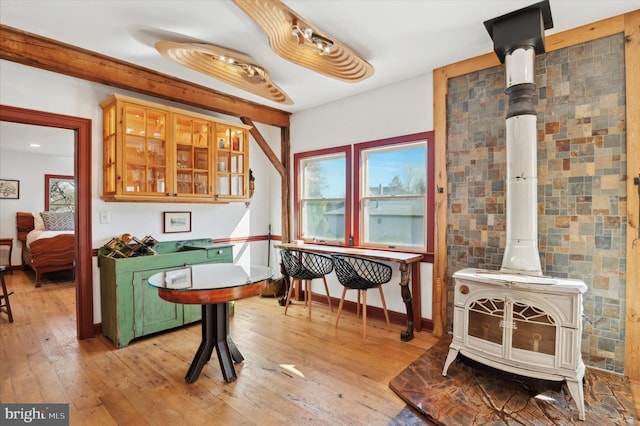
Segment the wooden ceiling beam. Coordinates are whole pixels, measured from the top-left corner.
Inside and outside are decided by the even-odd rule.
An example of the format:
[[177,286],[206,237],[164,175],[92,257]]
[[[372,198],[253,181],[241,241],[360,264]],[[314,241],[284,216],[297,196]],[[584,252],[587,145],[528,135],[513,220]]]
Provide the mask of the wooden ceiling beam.
[[241,117],[241,121],[245,124],[251,126],[250,133],[263,151],[273,166],[281,177],[281,189],[282,193],[281,200],[281,229],[283,242],[290,242],[290,212],[291,208],[290,201],[290,184],[289,180],[290,170],[289,166],[290,150],[289,127],[281,127],[281,161],[276,155],[260,132],[255,126],[253,121],[247,117]]
[[0,25],[0,58],[9,61],[62,74],[81,79],[115,87],[236,117],[250,117],[253,121],[288,129],[290,113],[256,103],[183,80],[94,52],[4,25]]
[[259,146],[265,154],[273,166],[278,172],[282,176],[286,176],[287,173],[281,161],[280,160],[270,147],[267,141],[256,127],[253,120],[248,117],[240,117],[242,123],[252,127],[248,130]]

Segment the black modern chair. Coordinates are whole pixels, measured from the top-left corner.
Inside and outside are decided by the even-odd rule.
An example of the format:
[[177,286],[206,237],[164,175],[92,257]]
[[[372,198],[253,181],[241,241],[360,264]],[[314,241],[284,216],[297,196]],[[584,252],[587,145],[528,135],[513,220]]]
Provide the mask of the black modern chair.
[[329,292],[325,275],[333,271],[333,262],[331,257],[305,251],[290,249],[282,249],[281,254],[284,267],[287,274],[290,278],[290,286],[285,304],[284,314],[286,315],[290,302],[294,287],[300,290],[300,283],[304,280],[305,284],[303,289],[305,302],[308,306],[309,318],[311,318],[311,298],[312,288],[311,284],[313,279],[322,278],[323,280],[328,303],[331,311],[333,311]]
[[389,318],[381,285],[391,281],[392,274],[392,270],[390,266],[379,262],[368,259],[355,256],[332,254],[331,256],[334,262],[334,268],[339,281],[344,286],[337,314],[336,327],[337,329],[347,290],[358,290],[357,303],[357,318],[360,314],[360,301],[362,292],[362,297],[363,335],[366,339],[367,307],[367,289],[379,288],[382,305],[387,324],[387,326],[390,326]]

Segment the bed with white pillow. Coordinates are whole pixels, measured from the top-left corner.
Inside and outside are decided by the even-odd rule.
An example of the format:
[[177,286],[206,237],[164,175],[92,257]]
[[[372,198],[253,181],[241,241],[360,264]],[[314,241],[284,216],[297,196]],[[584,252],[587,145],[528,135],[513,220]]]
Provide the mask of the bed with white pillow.
[[75,271],[75,214],[71,212],[43,212],[39,213],[23,212],[16,212],[16,218],[18,239],[22,244],[22,258],[23,266],[31,268],[35,273],[35,286],[40,287],[41,273],[69,270]]

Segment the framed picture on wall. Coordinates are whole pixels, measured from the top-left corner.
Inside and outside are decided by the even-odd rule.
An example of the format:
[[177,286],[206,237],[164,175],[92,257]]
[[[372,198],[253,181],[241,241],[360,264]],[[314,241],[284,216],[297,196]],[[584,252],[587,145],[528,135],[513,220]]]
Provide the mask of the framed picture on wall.
[[19,180],[12,180],[0,179],[0,199],[19,199]]
[[191,212],[163,212],[163,233],[172,233],[191,232]]

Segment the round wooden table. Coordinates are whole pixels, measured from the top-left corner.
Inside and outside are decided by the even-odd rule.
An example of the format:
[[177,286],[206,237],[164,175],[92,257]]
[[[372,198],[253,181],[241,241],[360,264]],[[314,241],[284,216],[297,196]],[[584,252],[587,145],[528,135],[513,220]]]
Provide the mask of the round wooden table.
[[259,265],[245,265],[223,263],[196,265],[174,270],[161,272],[152,276],[148,280],[149,284],[158,288],[159,296],[169,302],[185,304],[202,304],[202,340],[185,378],[189,384],[197,380],[204,365],[210,360],[213,349],[215,348],[225,382],[233,382],[237,377],[233,363],[242,362],[244,358],[229,335],[229,302],[240,299],[258,295],[274,272],[270,267]]

